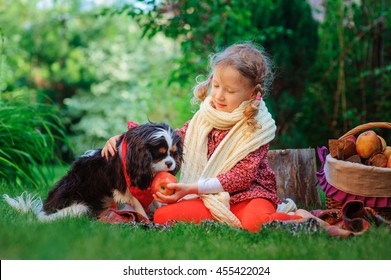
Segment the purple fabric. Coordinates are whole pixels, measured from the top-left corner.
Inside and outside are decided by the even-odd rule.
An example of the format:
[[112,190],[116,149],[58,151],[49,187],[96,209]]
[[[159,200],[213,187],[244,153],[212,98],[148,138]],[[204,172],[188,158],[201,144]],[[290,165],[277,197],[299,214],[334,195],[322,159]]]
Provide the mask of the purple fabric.
[[321,162],[321,170],[316,173],[321,188],[325,193],[329,197],[338,202],[342,204],[348,201],[355,200],[359,200],[363,202],[366,207],[387,208],[391,208],[391,197],[366,197],[348,193],[342,191],[331,185],[327,182],[324,170],[325,160],[326,162],[326,157],[329,153],[327,147],[317,148],[317,153],[319,158]]

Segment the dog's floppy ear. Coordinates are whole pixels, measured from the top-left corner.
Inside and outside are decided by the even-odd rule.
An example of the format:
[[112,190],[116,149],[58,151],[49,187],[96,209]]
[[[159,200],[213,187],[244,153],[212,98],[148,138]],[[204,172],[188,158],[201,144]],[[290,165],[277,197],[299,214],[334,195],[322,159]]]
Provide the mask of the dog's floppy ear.
[[145,141],[140,137],[134,133],[128,133],[125,137],[127,142],[126,165],[127,172],[130,178],[132,186],[136,186],[141,189],[147,189],[150,185],[152,181],[153,177],[152,166],[151,168],[152,161],[152,157],[145,144]]

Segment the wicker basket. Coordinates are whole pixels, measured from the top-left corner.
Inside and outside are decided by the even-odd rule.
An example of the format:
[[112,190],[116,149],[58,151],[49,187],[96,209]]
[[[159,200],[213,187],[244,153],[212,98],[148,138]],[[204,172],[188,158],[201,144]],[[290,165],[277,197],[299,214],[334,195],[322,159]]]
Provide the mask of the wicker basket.
[[[354,128],[339,138],[341,140],[350,136],[361,132],[367,130],[375,128],[382,128],[391,129],[391,123],[385,122],[372,122],[366,124],[360,125]],[[326,209],[340,209],[343,205],[348,200],[340,202],[335,200],[331,197],[326,194]],[[391,207],[371,207],[380,215],[386,219],[391,220]],[[353,185],[351,189],[345,189],[341,190],[336,186],[335,186],[330,183],[334,188],[349,195],[353,195],[357,194]],[[389,170],[389,174],[387,169],[375,167],[374,168],[391,175],[391,169]],[[389,188],[391,194],[391,180],[389,184],[387,183],[386,187]],[[359,168],[360,164],[356,164],[359,166],[356,168]],[[373,186],[368,186],[369,188]],[[370,189],[367,191],[370,192]],[[389,198],[391,199],[391,195]],[[388,197],[385,198],[388,199]]]

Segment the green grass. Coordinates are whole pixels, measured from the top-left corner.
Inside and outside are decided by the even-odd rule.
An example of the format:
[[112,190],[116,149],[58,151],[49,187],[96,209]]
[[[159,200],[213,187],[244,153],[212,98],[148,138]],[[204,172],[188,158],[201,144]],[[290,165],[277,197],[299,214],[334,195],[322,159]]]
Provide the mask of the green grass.
[[[128,260],[159,259],[178,260],[234,259],[243,260],[257,259],[280,260],[324,260],[359,259],[370,260],[391,259],[391,237],[389,229],[382,227],[378,228],[372,227],[363,236],[356,236],[345,240],[327,236],[326,232],[320,231],[310,234],[300,231],[294,235],[287,230],[266,228],[262,232],[250,234],[246,231],[233,229],[226,226],[210,222],[199,225],[178,223],[169,230],[153,229],[146,229],[141,226],[123,225],[111,225],[92,220],[86,217],[65,219],[49,223],[41,223],[37,221],[33,214],[21,214],[12,209],[1,198],[0,205],[0,259],[15,259],[64,260],[71,259],[82,260],[87,259],[98,260],[124,259]],[[6,193],[12,196],[20,195],[23,190],[4,184],[0,186],[0,194]],[[65,173],[66,167],[56,170],[54,179]],[[43,198],[46,197],[47,189],[43,189],[35,192]]]

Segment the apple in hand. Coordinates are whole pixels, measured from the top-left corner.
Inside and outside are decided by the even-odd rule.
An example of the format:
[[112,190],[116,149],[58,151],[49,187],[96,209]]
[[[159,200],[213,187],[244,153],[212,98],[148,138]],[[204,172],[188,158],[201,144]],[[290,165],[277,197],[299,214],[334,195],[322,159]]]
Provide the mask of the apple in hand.
[[176,177],[170,173],[166,172],[158,172],[154,178],[151,184],[151,188],[153,195],[154,193],[159,192],[167,196],[171,195],[175,193],[175,189],[171,189],[167,188],[167,184],[172,183],[176,183],[178,182]]
[[376,153],[381,151],[382,147],[382,144],[376,133],[372,130],[368,130],[360,134],[357,139],[356,144],[356,150],[359,156],[365,159],[369,158],[371,156]]

